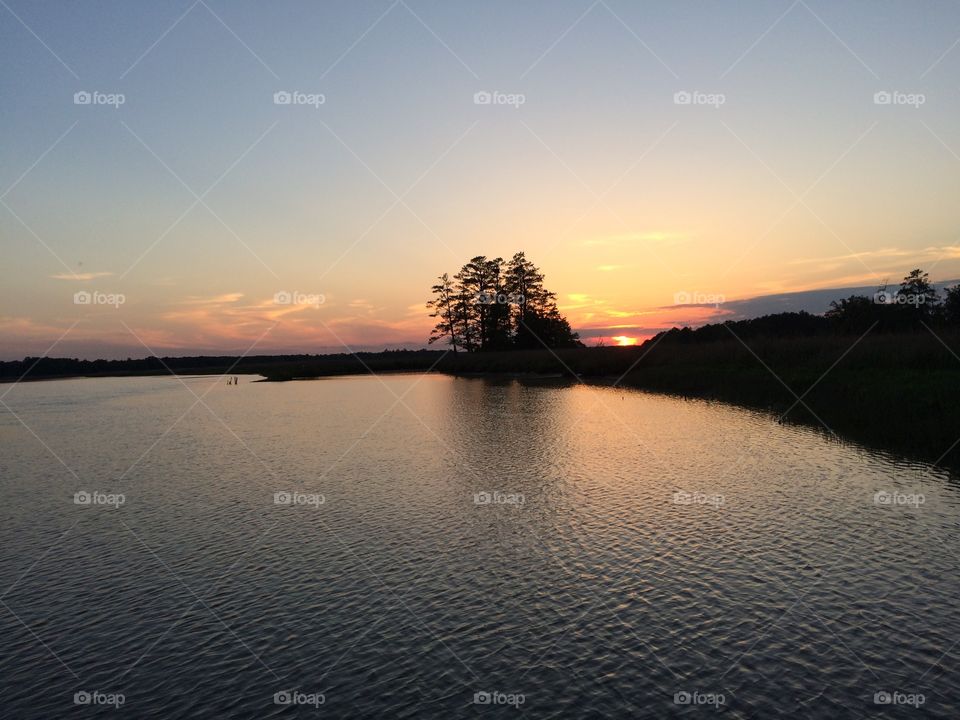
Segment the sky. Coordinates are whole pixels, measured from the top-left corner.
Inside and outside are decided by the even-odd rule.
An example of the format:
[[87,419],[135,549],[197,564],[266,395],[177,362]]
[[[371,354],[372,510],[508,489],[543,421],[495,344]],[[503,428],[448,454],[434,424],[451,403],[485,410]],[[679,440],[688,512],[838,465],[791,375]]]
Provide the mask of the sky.
[[1,0],[0,13],[0,360],[39,355],[97,358],[196,353],[324,352],[422,346],[432,324],[424,306],[433,280],[479,254],[508,257],[521,249],[539,266],[572,325],[588,343],[630,344],[673,325],[698,324],[767,307],[763,297],[895,282],[918,266],[938,282],[960,277],[960,83],[960,4],[950,1],[629,2],[625,0],[472,1],[436,0],[73,2],[58,0]]

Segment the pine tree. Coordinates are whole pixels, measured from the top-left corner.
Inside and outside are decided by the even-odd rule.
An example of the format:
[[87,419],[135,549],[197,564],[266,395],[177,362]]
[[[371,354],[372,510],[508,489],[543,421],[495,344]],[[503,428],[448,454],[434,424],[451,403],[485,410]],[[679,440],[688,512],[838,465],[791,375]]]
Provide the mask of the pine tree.
[[574,347],[583,346],[556,305],[556,295],[545,289],[543,273],[519,251],[507,263],[501,258],[474,257],[451,279],[445,274],[439,277],[440,282],[431,289],[435,296],[427,305],[433,310],[431,317],[440,318],[428,342],[448,338],[455,348],[460,347],[468,352],[549,347]]
[[432,310],[430,317],[439,319],[428,340],[428,344],[447,338],[448,343],[452,345],[454,353],[457,353],[460,336],[458,326],[456,289],[448,274],[445,273],[438,278],[439,282],[432,286],[431,290],[435,297],[427,302],[427,306]]

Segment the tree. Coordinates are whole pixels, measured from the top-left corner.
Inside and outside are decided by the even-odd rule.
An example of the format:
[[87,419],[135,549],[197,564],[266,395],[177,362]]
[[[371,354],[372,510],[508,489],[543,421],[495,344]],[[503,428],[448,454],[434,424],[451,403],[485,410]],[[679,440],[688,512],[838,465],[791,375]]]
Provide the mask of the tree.
[[929,274],[918,269],[914,269],[904,278],[897,293],[896,298],[898,304],[906,305],[922,315],[932,315],[940,300],[938,292],[929,281]]
[[462,347],[469,352],[480,350],[480,339],[476,319],[478,317],[475,300],[472,294],[459,280],[459,274],[456,289],[456,307],[457,325],[460,329]]
[[428,342],[449,338],[451,343],[469,352],[524,348],[581,346],[578,335],[574,333],[556,305],[556,295],[543,287],[543,273],[519,251],[508,263],[499,257],[490,259],[483,255],[472,257],[451,280],[446,274],[439,277],[440,282],[431,289],[435,297],[427,304],[433,310],[431,317],[440,318]]
[[930,283],[928,273],[916,268],[906,276],[896,291],[888,291],[885,283],[881,285],[872,298],[865,296],[852,296],[832,303],[825,316],[835,327],[844,332],[864,332],[871,327],[880,332],[920,331],[923,321],[940,321],[943,314],[937,289]]
[[550,347],[573,347],[582,346],[578,334],[574,333],[556,305],[556,295],[545,288],[543,284],[544,276],[534,264],[528,260],[522,251],[514,255],[509,264],[507,274],[509,280],[508,289],[518,302],[514,316],[515,322],[515,346],[522,348],[536,348],[546,345]]
[[470,328],[470,333],[476,345],[476,349],[483,350],[487,348],[489,305],[481,301],[494,292],[493,277],[489,260],[484,256],[475,256],[461,268],[455,277],[460,291],[461,304],[465,314],[464,320]]
[[446,338],[456,354],[459,340],[458,319],[457,313],[458,307],[454,284],[446,272],[438,278],[439,282],[431,287],[431,292],[436,296],[427,302],[427,307],[432,309],[430,317],[439,319],[428,340],[428,345]]
[[507,295],[505,272],[505,263],[500,257],[487,261],[487,270],[490,281],[491,290],[489,294],[477,300],[487,306],[486,321],[484,328],[484,348],[490,350],[496,350],[509,349],[512,342],[512,327],[510,307],[510,299]]
[[509,293],[513,295],[516,302],[513,320],[514,326],[515,346],[522,348],[540,347],[539,343],[531,332],[530,324],[533,316],[543,303],[546,292],[543,286],[544,277],[532,262],[528,260],[523,252],[518,252],[511,258],[507,271],[507,288]]
[[540,346],[551,348],[582,347],[578,334],[572,331],[568,322],[560,313],[552,298],[542,311],[531,313],[524,325]]
[[944,319],[949,325],[960,325],[960,285],[956,285],[945,290],[945,298],[943,303]]
[[880,313],[884,308],[877,301],[866,296],[858,295],[853,295],[838,301],[832,301],[829,308],[824,315],[827,319],[833,322],[836,327],[845,332],[863,332],[880,319]]

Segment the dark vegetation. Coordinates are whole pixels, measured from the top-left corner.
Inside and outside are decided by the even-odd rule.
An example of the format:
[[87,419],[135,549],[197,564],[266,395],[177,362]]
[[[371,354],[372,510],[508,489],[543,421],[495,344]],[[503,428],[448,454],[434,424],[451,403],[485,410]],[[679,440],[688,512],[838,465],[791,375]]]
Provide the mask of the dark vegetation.
[[42,358],[28,357],[21,361],[0,362],[0,381],[35,380],[74,377],[163,375],[173,373],[184,375],[255,374],[278,380],[286,380],[325,375],[339,375],[368,372],[367,367],[376,372],[391,372],[424,369],[444,353],[439,351],[419,350],[382,351],[317,355],[299,354],[295,355],[174,357],[116,360],[83,360],[63,358]]
[[824,315],[792,313],[665,331],[637,347],[582,347],[534,347],[529,336],[517,343],[516,324],[510,349],[472,347],[472,352],[430,350],[324,355],[172,358],[118,361],[86,361],[43,358],[0,364],[0,379],[15,380],[36,362],[26,379],[75,375],[132,375],[176,373],[255,373],[276,381],[373,372],[434,371],[461,375],[500,374],[521,377],[563,376],[569,380],[606,383],[729,402],[770,411],[783,421],[808,424],[828,434],[960,469],[960,305],[960,286],[948,289],[942,299],[930,286],[924,273],[914,270],[897,290],[879,289],[875,297],[855,296],[834,302]]
[[441,341],[450,345],[453,351],[482,352],[547,348],[583,347],[556,306],[556,294],[543,287],[544,275],[519,251],[508,261],[498,258],[474,257],[451,279],[447,272],[438,277],[438,281],[431,289],[433,297],[426,303],[437,323],[428,340],[429,344]]

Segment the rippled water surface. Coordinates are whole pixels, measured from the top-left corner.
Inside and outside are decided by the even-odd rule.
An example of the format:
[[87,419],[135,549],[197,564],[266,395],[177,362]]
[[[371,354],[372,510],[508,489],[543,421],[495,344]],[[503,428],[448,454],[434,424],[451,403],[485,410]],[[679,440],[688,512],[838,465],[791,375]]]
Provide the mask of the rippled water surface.
[[[200,378],[85,379],[1,386],[0,425],[0,716],[13,718],[96,717],[177,718],[365,717],[694,717],[769,718],[960,717],[960,582],[960,493],[944,473],[833,442],[814,430],[778,425],[767,416],[725,406],[606,388],[396,375],[275,384]],[[875,704],[876,693],[897,693],[897,703],[922,693],[923,707]],[[274,694],[293,690],[300,704],[277,704]],[[123,694],[119,710],[102,704],[110,694]],[[89,705],[75,705],[75,694],[96,692]],[[95,498],[89,505],[74,503],[81,491]],[[98,504],[119,492],[121,506]]]

